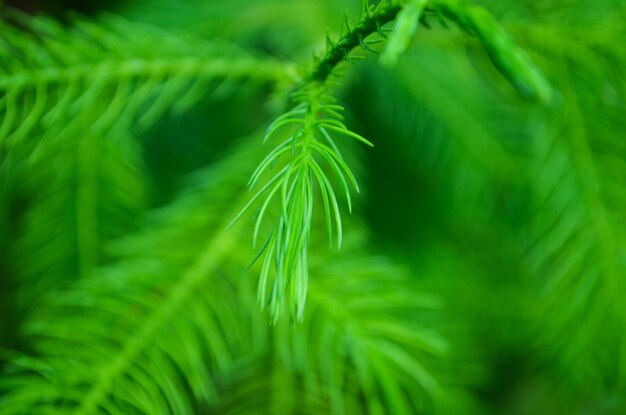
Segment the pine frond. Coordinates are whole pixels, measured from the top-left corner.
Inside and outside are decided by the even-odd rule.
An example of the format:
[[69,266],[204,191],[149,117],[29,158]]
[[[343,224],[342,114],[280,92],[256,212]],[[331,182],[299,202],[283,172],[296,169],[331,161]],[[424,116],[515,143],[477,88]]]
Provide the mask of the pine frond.
[[[260,279],[258,300],[262,306],[268,305],[274,323],[278,318],[285,302],[289,305],[291,318],[300,322],[303,316],[308,280],[308,253],[313,219],[315,192],[318,187],[322,197],[329,241],[332,246],[333,236],[337,237],[337,247],[342,245],[342,223],[337,193],[327,171],[331,171],[336,180],[340,182],[348,204],[348,211],[352,210],[350,188],[359,189],[354,175],[343,159],[334,139],[349,138],[371,145],[367,140],[348,130],[341,120],[342,109],[321,85],[310,85],[294,94],[294,99],[299,103],[290,111],[277,118],[268,128],[264,142],[278,133],[283,127],[294,124],[299,127],[267,155],[253,174],[248,185],[252,190],[264,176],[271,176],[255,194],[233,221],[237,221],[258,199],[263,201],[257,215],[252,244],[256,244],[265,215],[274,199],[279,200],[280,212],[276,225],[270,232],[257,256],[265,255]],[[277,164],[281,166],[275,174],[270,172]],[[280,163],[284,155],[289,157],[287,163]]]
[[373,10],[365,1],[360,21],[354,27],[335,42],[327,42],[326,52],[315,65],[311,75],[312,80],[325,81],[338,64],[350,58],[350,52],[359,45],[369,50],[367,38],[376,32],[383,39],[389,38],[382,26],[397,19],[396,32],[392,37],[386,53],[383,57],[383,62],[392,63],[404,50],[410,38],[415,32],[422,10],[426,8],[429,13],[445,17],[455,22],[469,34],[476,35],[496,66],[523,95],[545,104],[551,103],[552,97],[552,90],[549,83],[527,55],[495,20],[488,11],[465,0],[441,0],[419,1],[414,0],[396,1],[381,1]]
[[134,23],[109,15],[94,21],[75,19],[69,28],[45,17],[28,17],[12,12],[14,24],[2,22],[3,35],[0,44],[0,147],[11,148],[33,134],[56,129],[62,134],[70,136],[79,131],[87,131],[95,135],[106,133],[113,125],[147,127],[167,109],[181,110],[187,108],[224,80],[253,79],[261,81],[279,82],[294,77],[291,65],[245,52],[232,45],[216,42],[208,42],[166,32],[150,26]]

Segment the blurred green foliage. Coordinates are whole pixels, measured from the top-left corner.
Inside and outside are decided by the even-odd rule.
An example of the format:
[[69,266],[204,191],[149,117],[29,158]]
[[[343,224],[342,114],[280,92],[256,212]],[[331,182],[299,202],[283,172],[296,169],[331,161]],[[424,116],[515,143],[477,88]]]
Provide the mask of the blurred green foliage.
[[[626,414],[626,215],[626,2],[581,0],[383,1],[367,9],[357,0],[188,0],[122,0],[115,2],[4,2],[0,31],[0,414],[324,414]],[[298,252],[307,257],[308,286],[290,285],[271,317],[256,297],[264,262],[250,263],[257,253],[250,243],[259,204],[228,231],[227,226],[252,196],[245,183],[275,145],[287,138],[302,149],[301,136],[319,137],[323,120],[314,97],[293,99],[294,89],[314,83],[320,67],[331,72],[327,91],[344,109],[346,131],[373,141],[375,148],[363,147],[340,132],[333,135],[336,152],[356,176],[362,192],[352,195],[353,213],[348,215],[340,180],[333,180],[344,229],[343,248],[327,247],[324,194],[312,185],[313,215],[288,228],[311,236]],[[319,125],[281,130],[268,146],[260,144],[271,121],[293,109],[304,98],[301,117]],[[260,232],[266,236],[285,215],[300,220],[297,202],[286,206],[270,204]],[[301,322],[290,321],[287,303],[301,288],[307,294]],[[281,262],[279,248],[264,255],[271,267]],[[285,259],[287,280],[296,273]],[[398,12],[404,16],[397,28],[393,20]],[[280,159],[279,168],[294,161]]]

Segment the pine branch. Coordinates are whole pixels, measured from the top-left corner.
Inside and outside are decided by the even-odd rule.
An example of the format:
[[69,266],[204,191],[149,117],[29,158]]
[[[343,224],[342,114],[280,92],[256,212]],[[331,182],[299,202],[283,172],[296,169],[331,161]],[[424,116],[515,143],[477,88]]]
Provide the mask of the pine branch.
[[278,82],[294,77],[291,65],[245,52],[232,45],[217,42],[211,43],[165,32],[146,25],[135,24],[117,17],[107,16],[96,22],[74,20],[69,29],[54,21],[40,17],[34,18],[12,13],[12,18],[22,27],[6,23],[2,25],[3,37],[0,43],[0,146],[11,148],[33,133],[54,129],[62,129],[58,134],[87,129],[94,134],[105,132],[113,125],[119,126],[123,122],[129,128],[137,123],[141,127],[146,128],[165,111],[171,108],[181,110],[187,108],[213,88],[215,81],[241,79]]
[[338,64],[349,59],[350,51],[359,46],[369,50],[367,37],[375,33],[387,39],[383,26],[400,16],[400,20],[392,33],[391,42],[383,59],[388,64],[398,59],[409,39],[415,31],[417,22],[422,16],[422,11],[425,7],[430,14],[441,15],[459,24],[468,33],[476,35],[496,66],[521,93],[544,104],[548,104],[552,98],[552,92],[549,83],[523,50],[519,48],[506,32],[486,10],[464,0],[440,0],[420,1],[416,0],[398,1],[382,1],[373,9],[364,0],[361,19],[353,29],[348,26],[348,32],[335,42],[327,39],[326,53],[316,62],[310,76],[310,81],[325,82]]

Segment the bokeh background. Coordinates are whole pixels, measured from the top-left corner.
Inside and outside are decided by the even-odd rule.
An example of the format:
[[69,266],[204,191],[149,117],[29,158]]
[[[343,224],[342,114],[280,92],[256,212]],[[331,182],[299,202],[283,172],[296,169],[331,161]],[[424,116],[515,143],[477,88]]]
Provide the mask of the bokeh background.
[[[347,286],[324,280],[323,288],[357,298],[390,302],[380,314],[343,316],[337,331],[363,317],[395,327],[397,336],[418,339],[405,349],[436,379],[441,393],[403,379],[397,401],[413,402],[406,408],[382,392],[380,406],[367,406],[367,389],[356,392],[319,372],[320,384],[330,383],[352,396],[346,413],[452,413],[513,415],[626,414],[626,78],[626,2],[619,0],[476,0],[488,9],[545,74],[556,93],[548,106],[524,99],[497,70],[478,41],[451,23],[434,22],[429,29],[423,26],[395,68],[384,68],[371,53],[357,65],[345,65],[336,94],[346,109],[348,127],[375,143],[373,150],[345,145],[363,188],[346,228],[347,238],[366,239],[367,253],[319,251],[316,268],[335,258],[337,278],[350,280]],[[206,234],[217,230],[216,218],[229,215],[242,189],[234,183],[250,174],[260,154],[259,134],[280,110],[281,90],[266,84],[235,81],[213,85],[185,111],[164,111],[146,127],[126,126],[104,141],[76,130],[73,140],[55,140],[36,128],[29,135],[32,144],[45,136],[51,143],[3,150],[0,171],[0,342],[1,349],[0,402],[8,402],[7,413],[29,413],[10,402],[28,402],[37,393],[40,413],[71,413],[75,396],[90,391],[87,380],[125,351],[123,339],[140,330],[154,306],[166,301]],[[312,394],[305,386],[311,360],[322,366],[341,361],[346,352],[328,349],[315,324],[325,317],[311,310],[303,326],[271,328],[252,298],[258,272],[245,266],[254,254],[246,237],[231,247],[226,259],[217,265],[209,291],[183,318],[198,324],[162,330],[132,364],[160,382],[165,406],[125,407],[112,391],[111,407],[100,406],[101,413],[148,413],[168,408],[165,413],[341,413],[337,395]],[[284,61],[309,62],[312,52],[322,50],[326,33],[337,34],[345,12],[355,21],[361,4],[352,0],[206,0],[28,1],[6,0],[2,10],[19,9],[31,14],[45,14],[71,27],[75,18],[97,22],[115,15],[132,24],[138,40],[147,26],[204,41],[224,40]],[[194,391],[201,379],[174,381],[196,371],[175,365],[178,357],[161,357],[158,350],[181,346],[179,351],[216,378],[216,401]],[[417,323],[419,330],[394,322],[396,294],[404,291],[437,304],[396,320]],[[214,312],[225,340],[216,354],[207,356],[204,338],[212,326],[200,317]],[[97,311],[72,312],[79,302],[131,314],[139,330]],[[61,353],[46,361],[46,349],[74,347],[78,357],[87,349],[103,349],[110,357],[74,359]],[[382,268],[377,285],[367,285],[367,267],[377,268],[382,255],[408,277],[394,280],[395,268]],[[101,110],[78,103],[78,113],[96,117]],[[178,393],[194,396],[191,406],[176,406]],[[285,351],[292,335],[303,356]],[[398,375],[392,371],[373,376],[383,384]],[[218,377],[222,358],[228,360],[229,376]],[[122,375],[130,385],[141,384],[139,375]],[[297,339],[319,339],[303,350]],[[59,400],[49,383],[68,396]],[[0,78],[0,100],[8,97]],[[99,384],[103,389],[118,382],[114,379]],[[135,294],[146,303],[132,306]]]

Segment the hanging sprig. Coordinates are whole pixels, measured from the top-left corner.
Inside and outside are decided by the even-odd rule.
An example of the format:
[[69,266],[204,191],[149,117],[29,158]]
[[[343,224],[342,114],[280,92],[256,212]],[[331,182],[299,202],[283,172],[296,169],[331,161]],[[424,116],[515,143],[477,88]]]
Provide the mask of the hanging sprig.
[[392,19],[402,7],[398,4],[383,2],[374,8],[364,1],[360,21],[353,26],[345,18],[343,35],[335,42],[328,36],[324,55],[314,59],[313,67],[303,77],[300,85],[292,96],[295,103],[291,110],[278,117],[268,128],[264,142],[277,135],[279,131],[289,126],[296,126],[295,131],[270,152],[252,175],[249,185],[252,190],[264,179],[264,183],[233,221],[235,222],[254,205],[260,205],[254,224],[253,245],[257,246],[264,219],[270,215],[273,200],[280,207],[275,223],[265,240],[255,259],[263,258],[257,299],[262,307],[268,307],[272,323],[276,323],[286,303],[292,320],[302,321],[308,284],[308,254],[317,190],[321,196],[330,246],[336,240],[337,248],[341,247],[343,230],[340,205],[335,187],[337,182],[346,200],[348,211],[352,211],[351,188],[359,192],[356,178],[344,160],[335,142],[338,138],[351,138],[373,147],[369,141],[348,129],[341,113],[343,109],[329,93],[329,79],[335,67],[342,62],[351,60],[350,52],[360,46],[368,51],[380,39],[366,40],[370,35],[377,33],[382,37],[387,37],[381,26]]
[[[263,178],[270,177],[232,222],[237,220],[253,205],[259,202],[260,207],[255,220],[252,244],[257,245],[263,222],[273,201],[279,206],[278,218],[258,253],[257,258],[263,256],[258,296],[260,304],[269,308],[272,322],[276,322],[286,300],[292,319],[300,321],[303,317],[308,281],[308,253],[315,203],[316,188],[319,189],[323,203],[329,241],[332,246],[336,236],[337,247],[342,246],[342,224],[340,206],[337,194],[344,193],[348,210],[352,211],[351,188],[359,192],[356,178],[344,160],[335,142],[339,138],[355,139],[370,146],[370,142],[347,129],[343,121],[342,108],[327,92],[327,88],[320,83],[313,83],[294,93],[293,97],[297,104],[292,110],[279,117],[270,125],[264,138],[264,143],[290,125],[298,126],[294,132],[271,151],[260,164],[249,181],[250,189],[256,189]],[[340,193],[333,188],[335,180],[341,187]]]

